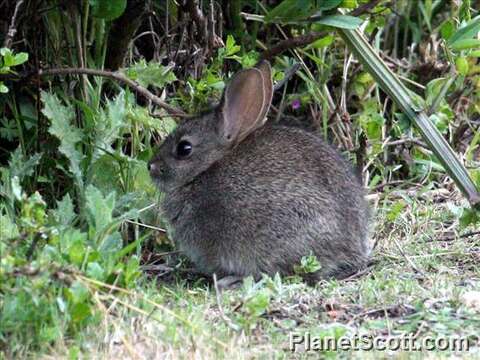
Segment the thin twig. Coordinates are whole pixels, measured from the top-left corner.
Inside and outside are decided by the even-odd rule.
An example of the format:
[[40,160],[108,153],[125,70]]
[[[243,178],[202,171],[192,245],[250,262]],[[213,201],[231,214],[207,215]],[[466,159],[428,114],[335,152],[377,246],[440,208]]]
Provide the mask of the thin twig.
[[155,230],[161,232],[165,233],[167,232],[166,229],[165,229],[158,227],[146,224],[141,223],[136,221],[130,220],[125,220],[126,222],[143,227]]
[[112,72],[103,70],[84,68],[55,68],[51,69],[41,69],[37,72],[38,76],[61,75],[65,75],[82,74],[105,77],[113,79],[130,87],[142,95],[156,105],[164,109],[172,116],[185,117],[186,115],[183,111],[168,104],[144,87],[140,85],[135,81],[130,79],[119,72]]
[[288,69],[287,70],[284,75],[284,78],[274,85],[274,92],[282,88],[289,80],[299,69],[302,66],[298,63],[295,63],[293,66]]
[[415,264],[412,260],[403,250],[401,246],[395,238],[392,239],[397,247],[397,248],[400,253],[410,265],[414,271],[418,273],[425,278],[427,277],[425,273]]
[[283,52],[292,48],[303,47],[309,44],[326,35],[326,32],[313,32],[311,33],[291,38],[281,41],[273,47],[264,51],[261,57],[262,59],[269,60],[282,53]]
[[3,47],[6,48],[10,48],[11,45],[14,37],[17,31],[17,17],[20,9],[24,2],[24,0],[18,0],[16,4],[14,11],[9,28],[4,41]]
[[240,327],[234,323],[233,322],[224,312],[222,304],[220,295],[221,293],[219,289],[216,274],[214,273],[213,275],[214,289],[215,287],[217,305],[219,310],[220,315],[225,322],[231,329],[235,331],[239,331]]

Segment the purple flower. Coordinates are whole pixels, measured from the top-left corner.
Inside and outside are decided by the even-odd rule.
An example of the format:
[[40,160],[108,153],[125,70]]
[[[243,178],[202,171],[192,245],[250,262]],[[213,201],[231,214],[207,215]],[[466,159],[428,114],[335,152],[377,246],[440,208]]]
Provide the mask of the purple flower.
[[294,110],[299,109],[301,105],[300,99],[296,99],[292,101],[291,105]]

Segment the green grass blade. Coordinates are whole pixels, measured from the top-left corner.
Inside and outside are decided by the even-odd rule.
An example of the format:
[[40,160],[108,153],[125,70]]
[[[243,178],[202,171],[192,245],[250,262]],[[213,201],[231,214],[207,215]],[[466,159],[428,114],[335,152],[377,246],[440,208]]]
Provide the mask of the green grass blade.
[[376,52],[370,45],[359,30],[343,29],[337,29],[348,46],[365,68],[374,78],[380,86],[418,128],[423,138],[429,145],[432,150],[449,174],[470,202],[472,206],[480,206],[480,195],[467,171],[454,152],[448,143],[429,119],[425,111],[415,103],[408,89],[390,69],[386,65]]

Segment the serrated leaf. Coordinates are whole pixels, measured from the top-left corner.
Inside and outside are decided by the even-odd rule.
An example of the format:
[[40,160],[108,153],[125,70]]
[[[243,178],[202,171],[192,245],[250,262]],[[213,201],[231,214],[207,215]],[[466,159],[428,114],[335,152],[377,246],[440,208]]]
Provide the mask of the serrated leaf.
[[20,147],[18,147],[12,154],[10,159],[8,163],[10,168],[11,176],[18,176],[21,181],[24,177],[32,175],[36,167],[39,163],[41,158],[41,154],[34,154],[28,158],[24,156]]
[[60,225],[65,226],[71,225],[76,216],[72,200],[69,194],[66,194],[61,201],[57,201],[57,208],[52,212]]
[[142,59],[142,60],[136,63],[128,68],[123,70],[126,76],[138,82],[141,86],[146,87],[151,85],[160,88],[162,88],[166,85],[176,80],[176,77],[173,72],[170,66],[167,67],[160,64],[152,62],[146,63],[146,61]]
[[93,235],[98,234],[107,228],[113,222],[113,215],[112,215],[115,205],[115,193],[113,192],[104,197],[100,190],[90,184],[85,191],[86,202],[87,218],[90,227],[93,231]]
[[108,100],[106,104],[105,109],[101,109],[99,116],[95,117],[95,134],[93,160],[95,160],[104,154],[105,154],[105,150],[110,152],[112,143],[121,136],[121,133],[126,124],[126,112],[124,92],[121,92],[113,101]]
[[57,96],[43,91],[41,94],[41,98],[44,106],[42,113],[50,120],[51,124],[48,130],[49,132],[60,140],[59,151],[66,156],[70,164],[70,172],[73,174],[78,186],[83,189],[83,179],[80,164],[84,156],[76,149],[76,145],[82,140],[82,134],[79,128],[72,125],[73,119],[74,121],[75,111],[71,105],[66,106],[61,103]]

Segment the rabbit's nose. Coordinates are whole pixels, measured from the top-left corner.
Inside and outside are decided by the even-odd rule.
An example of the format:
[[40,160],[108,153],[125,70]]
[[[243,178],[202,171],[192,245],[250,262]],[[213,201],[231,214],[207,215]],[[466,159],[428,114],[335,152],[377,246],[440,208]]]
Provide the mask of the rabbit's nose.
[[162,174],[163,172],[162,164],[157,161],[153,161],[153,160],[149,162],[148,162],[147,166],[149,171],[152,176],[157,176]]

